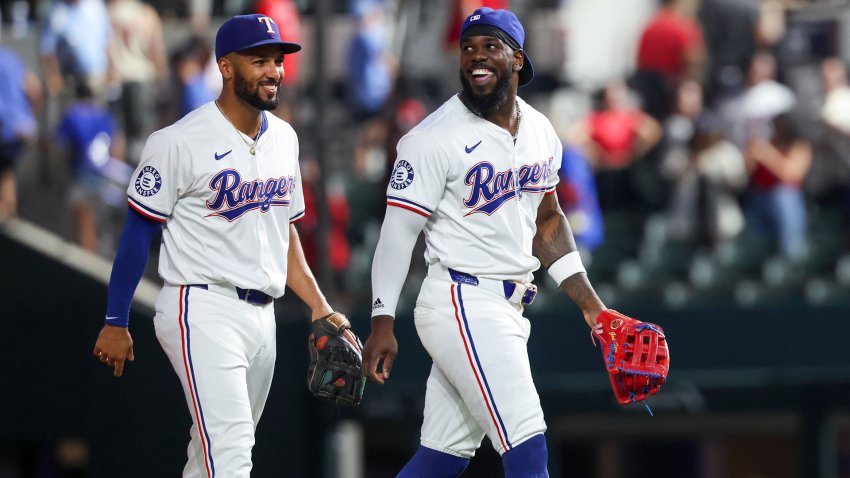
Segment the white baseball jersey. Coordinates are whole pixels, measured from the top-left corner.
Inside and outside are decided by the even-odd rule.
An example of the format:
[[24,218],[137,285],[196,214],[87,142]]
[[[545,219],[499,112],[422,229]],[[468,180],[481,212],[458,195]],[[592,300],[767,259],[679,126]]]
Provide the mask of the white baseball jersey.
[[[532,377],[526,348],[531,324],[522,315],[522,306],[508,301],[500,284],[495,291],[477,279],[528,281],[540,264],[532,254],[538,208],[544,196],[555,192],[563,147],[546,117],[518,98],[522,118],[517,142],[505,129],[472,114],[456,95],[406,135],[399,143],[398,156],[387,191],[387,203],[425,216],[426,259],[431,267],[418,295],[414,315],[417,333],[433,362],[426,389],[425,408],[420,443],[427,448],[465,458],[473,456],[485,434],[501,455],[547,429]],[[373,305],[373,315],[394,307],[393,297],[385,293],[386,303]],[[455,280],[446,268],[477,276],[475,280]]]
[[160,276],[170,284],[205,284],[224,283],[243,288],[260,290],[275,297],[283,296],[287,276],[286,263],[289,241],[289,224],[303,216],[305,209],[298,159],[298,140],[290,125],[271,114],[263,113],[263,124],[254,157],[241,137],[254,141],[241,133],[223,116],[214,103],[210,102],[187,115],[175,124],[154,133],[147,141],[138,167],[128,188],[129,205],[142,215],[164,223],[159,269]]
[[521,99],[517,99],[521,112],[520,132],[516,145],[507,130],[471,113],[458,97],[454,96],[402,138],[398,146],[398,157],[387,190],[387,204],[407,209],[429,218],[424,229],[427,248],[425,256],[429,265],[439,262],[447,267],[481,277],[503,280],[530,281],[532,272],[541,264],[532,254],[532,243],[536,230],[537,209],[544,195],[555,193],[563,147],[548,119]]
[[[249,477],[254,431],[265,403],[273,375],[275,355],[275,320],[273,303],[260,305],[238,300],[233,286],[261,291],[276,297],[283,295],[286,282],[290,222],[302,217],[305,210],[298,160],[298,137],[287,123],[264,111],[255,155],[251,155],[246,141],[254,141],[238,131],[212,102],[193,111],[173,125],[150,135],[128,190],[130,206],[145,217],[164,222],[159,271],[166,283],[157,301],[154,323],[159,341],[181,381],[193,423],[184,478],[224,476]],[[212,285],[226,285],[216,291]]]

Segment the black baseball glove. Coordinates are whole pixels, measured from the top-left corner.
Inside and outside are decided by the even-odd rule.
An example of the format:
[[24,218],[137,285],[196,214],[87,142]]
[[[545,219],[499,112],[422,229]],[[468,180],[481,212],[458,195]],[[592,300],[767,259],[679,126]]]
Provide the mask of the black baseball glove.
[[313,331],[309,337],[308,346],[311,358],[308,370],[307,383],[309,389],[314,396],[333,401],[346,406],[355,406],[359,404],[363,395],[366,380],[362,375],[362,344],[358,337],[351,331],[351,326],[344,314],[334,312],[311,323]]

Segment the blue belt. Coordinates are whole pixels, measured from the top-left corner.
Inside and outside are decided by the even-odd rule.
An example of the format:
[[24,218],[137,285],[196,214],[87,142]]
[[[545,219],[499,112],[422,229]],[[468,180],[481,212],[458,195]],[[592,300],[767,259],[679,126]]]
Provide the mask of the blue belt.
[[[222,292],[225,290],[235,292],[235,296],[239,299],[254,305],[265,305],[273,301],[275,298],[259,290],[245,289],[234,286],[223,286],[215,284],[213,288],[206,284],[193,284],[188,286],[216,292]],[[228,293],[224,295],[230,295]]]
[[[521,303],[524,305],[530,305],[534,300],[537,294],[537,287],[531,284],[526,285],[513,281],[507,280],[497,281],[499,280],[482,279],[489,282],[501,282],[502,287],[502,291],[505,297],[515,303]],[[477,286],[482,285],[480,279],[476,276],[448,268],[449,275],[454,282]]]

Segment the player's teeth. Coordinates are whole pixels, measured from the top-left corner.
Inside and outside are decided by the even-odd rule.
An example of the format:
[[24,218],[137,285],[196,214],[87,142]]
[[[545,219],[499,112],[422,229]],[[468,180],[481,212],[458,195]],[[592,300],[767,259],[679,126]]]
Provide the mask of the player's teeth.
[[472,71],[473,76],[474,75],[486,75],[490,74],[490,71],[485,69],[476,69]]

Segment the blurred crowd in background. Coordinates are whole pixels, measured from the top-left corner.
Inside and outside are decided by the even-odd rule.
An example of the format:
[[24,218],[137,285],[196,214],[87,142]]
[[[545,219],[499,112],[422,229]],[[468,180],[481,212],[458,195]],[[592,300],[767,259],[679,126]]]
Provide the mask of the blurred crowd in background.
[[[326,78],[318,78],[310,51],[317,20],[314,0],[156,0],[4,0],[0,64],[0,222],[16,215],[50,227],[104,258],[113,256],[126,207],[124,191],[148,135],[217,96],[221,80],[211,51],[216,28],[229,15],[260,11],[277,21],[285,39],[305,44],[305,53],[286,57],[280,116],[293,124],[303,144],[301,162],[309,214],[299,224],[309,261],[327,260],[338,299],[355,307],[367,303],[369,270],[383,212],[385,187],[399,138],[459,89],[456,71],[458,34],[462,19],[477,7],[512,8],[523,20],[538,76],[519,94],[550,117],[565,144],[558,195],[594,282],[607,300],[656,297],[669,306],[728,293],[749,301],[773,287],[774,294],[800,293],[815,301],[837,297],[850,283],[850,89],[845,61],[850,48],[841,41],[850,31],[850,8],[844,1],[718,0],[336,0],[329,6]],[[315,99],[321,81],[329,81],[332,100],[324,114],[329,133],[317,132]],[[329,220],[325,231],[315,212],[317,198],[325,197]],[[326,141],[328,158],[316,158],[314,141]]]

